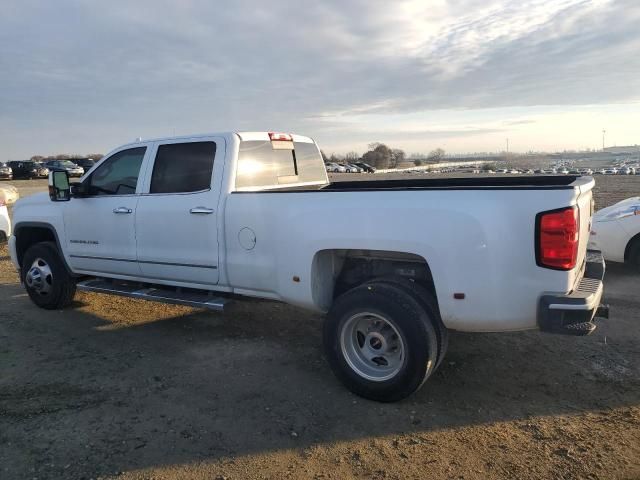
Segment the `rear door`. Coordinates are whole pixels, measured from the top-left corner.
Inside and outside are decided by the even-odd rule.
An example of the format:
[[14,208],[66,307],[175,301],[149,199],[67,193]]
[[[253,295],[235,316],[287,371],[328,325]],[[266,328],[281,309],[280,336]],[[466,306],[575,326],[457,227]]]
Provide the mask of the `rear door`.
[[157,143],[154,147],[154,159],[149,169],[145,182],[144,193],[139,200],[136,218],[137,257],[143,275],[151,280],[160,280],[205,285],[213,285],[218,283],[218,204],[225,154],[225,140],[220,137],[199,137]]

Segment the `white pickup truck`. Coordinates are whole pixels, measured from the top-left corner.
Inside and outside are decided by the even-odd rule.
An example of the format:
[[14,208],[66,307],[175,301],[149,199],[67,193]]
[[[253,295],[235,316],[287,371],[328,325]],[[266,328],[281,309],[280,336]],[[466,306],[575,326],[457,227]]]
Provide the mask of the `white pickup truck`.
[[417,390],[441,362],[447,347],[448,331],[491,332],[537,329],[548,332],[582,335],[593,332],[603,290],[604,263],[599,253],[586,251],[592,214],[593,178],[570,176],[542,177],[412,179],[329,182],[319,149],[310,137],[264,132],[243,132],[141,141],[114,149],[73,185],[65,171],[50,173],[49,192],[20,200],[14,209],[14,231],[9,241],[11,256],[31,299],[41,308],[58,309],[69,305],[77,289],[219,310],[229,301],[249,296],[282,301],[316,312],[327,313],[323,331],[326,356],[334,372],[347,387],[361,396],[382,401],[396,401]]

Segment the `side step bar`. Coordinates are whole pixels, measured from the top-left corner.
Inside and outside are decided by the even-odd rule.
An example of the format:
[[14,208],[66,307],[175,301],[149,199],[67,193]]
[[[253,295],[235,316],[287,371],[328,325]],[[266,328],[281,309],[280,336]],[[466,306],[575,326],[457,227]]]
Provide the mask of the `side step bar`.
[[225,304],[229,302],[229,298],[217,297],[211,292],[189,289],[174,288],[112,280],[97,278],[91,279],[82,281],[77,284],[77,290],[81,291],[102,293],[128,297],[163,303],[184,305],[196,308],[203,308],[216,311],[223,311]]

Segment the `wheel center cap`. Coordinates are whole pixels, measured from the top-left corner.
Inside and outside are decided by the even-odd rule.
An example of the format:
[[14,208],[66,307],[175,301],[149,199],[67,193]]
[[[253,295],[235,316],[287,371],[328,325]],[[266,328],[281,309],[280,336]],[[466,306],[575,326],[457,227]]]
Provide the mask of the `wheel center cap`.
[[28,272],[27,279],[26,279],[28,284],[30,285],[37,281],[41,277],[41,273],[39,269],[34,267]]
[[386,344],[385,339],[382,335],[376,332],[373,332],[368,335],[367,341],[368,347],[375,351],[379,351],[384,350]]

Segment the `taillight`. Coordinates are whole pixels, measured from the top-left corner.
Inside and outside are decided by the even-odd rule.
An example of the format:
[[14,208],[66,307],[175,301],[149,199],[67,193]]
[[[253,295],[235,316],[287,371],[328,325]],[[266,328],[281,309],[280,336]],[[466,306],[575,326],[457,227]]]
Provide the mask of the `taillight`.
[[539,213],[536,218],[536,260],[538,265],[542,267],[560,270],[571,270],[576,266],[579,246],[579,212],[576,206],[563,209]]
[[269,132],[268,134],[271,141],[287,141],[292,142],[293,140],[292,136],[289,134],[283,133]]

